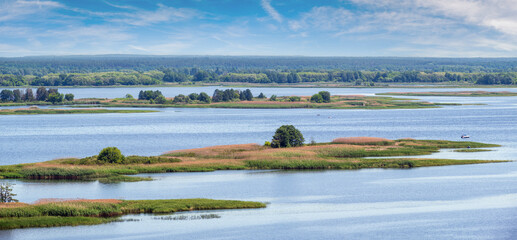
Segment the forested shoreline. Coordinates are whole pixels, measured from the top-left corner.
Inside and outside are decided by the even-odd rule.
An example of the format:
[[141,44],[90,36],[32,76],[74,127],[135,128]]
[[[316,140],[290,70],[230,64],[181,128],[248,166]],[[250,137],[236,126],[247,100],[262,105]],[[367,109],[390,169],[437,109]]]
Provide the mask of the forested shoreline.
[[303,83],[331,83],[360,86],[373,86],[381,84],[395,84],[402,83],[508,85],[517,84],[517,58],[473,59],[419,58],[373,58],[263,57],[174,57],[140,56],[77,56],[61,57],[0,58],[0,86],[115,86],[214,83],[292,84]]

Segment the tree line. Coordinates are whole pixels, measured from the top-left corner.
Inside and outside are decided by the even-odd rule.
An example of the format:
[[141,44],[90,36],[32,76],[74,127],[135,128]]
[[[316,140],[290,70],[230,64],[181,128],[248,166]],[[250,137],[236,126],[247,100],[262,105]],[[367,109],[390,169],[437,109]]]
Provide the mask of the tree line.
[[425,58],[403,57],[301,57],[291,56],[287,57],[261,56],[250,57],[242,56],[151,56],[119,55],[104,55],[100,56],[67,56],[0,58],[0,74],[29,75],[41,77],[50,74],[73,73],[116,72],[125,72],[130,71],[143,72],[156,70],[190,68],[195,66],[203,70],[218,72],[229,72],[236,73],[259,70],[290,71],[326,71],[330,70],[349,71],[358,71],[403,72],[407,71],[440,72],[486,73],[495,72],[517,72],[517,58]]
[[225,82],[279,84],[322,82],[333,83],[345,83],[349,85],[366,86],[373,86],[377,84],[400,83],[461,83],[491,85],[504,85],[517,84],[517,72],[495,73],[472,73],[430,72],[406,71],[407,72],[355,71],[301,71],[291,70],[287,71],[265,70],[230,72],[219,70],[202,70],[198,68],[156,70],[145,72],[119,72],[51,74],[40,77],[31,75],[0,74],[0,86],[103,86],[126,85],[157,85],[167,83],[210,83]]
[[3,89],[0,93],[0,101],[5,103],[8,102],[18,103],[27,102],[50,102],[53,104],[61,103],[65,100],[69,102],[74,101],[74,95],[69,93],[70,94],[63,94],[59,93],[58,89],[52,88],[47,89],[44,87],[38,87],[35,94],[31,88],[27,88],[25,91],[18,89],[11,90],[7,89]]

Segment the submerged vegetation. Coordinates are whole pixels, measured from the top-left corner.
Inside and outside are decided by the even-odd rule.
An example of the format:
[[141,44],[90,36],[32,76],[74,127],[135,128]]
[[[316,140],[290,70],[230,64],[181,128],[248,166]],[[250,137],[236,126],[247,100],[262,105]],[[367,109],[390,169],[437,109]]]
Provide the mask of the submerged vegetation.
[[111,163],[104,161],[99,161],[97,156],[79,159],[75,158],[60,159],[37,163],[0,166],[0,178],[41,179],[98,180],[105,183],[124,181],[139,181],[152,179],[138,176],[128,176],[141,173],[188,172],[196,172],[222,170],[262,169],[350,169],[373,168],[404,168],[498,162],[499,161],[413,158],[393,158],[399,156],[408,156],[427,155],[438,151],[443,148],[461,148],[468,149],[494,147],[499,145],[463,141],[423,140],[402,139],[398,140],[363,138],[341,138],[329,143],[313,143],[304,146],[287,148],[275,148],[253,144],[229,145],[169,152],[160,156],[149,157],[135,156],[127,156],[122,163]]
[[0,229],[13,229],[18,228],[41,227],[69,226],[98,224],[116,221],[118,216],[126,214],[148,213],[159,214],[164,214],[185,211],[204,210],[227,209],[260,208],[266,207],[265,203],[245,201],[203,199],[179,199],[157,200],[127,200],[105,199],[99,199],[95,200],[77,200],[55,201],[45,201],[34,204],[15,203],[17,204],[0,203]]

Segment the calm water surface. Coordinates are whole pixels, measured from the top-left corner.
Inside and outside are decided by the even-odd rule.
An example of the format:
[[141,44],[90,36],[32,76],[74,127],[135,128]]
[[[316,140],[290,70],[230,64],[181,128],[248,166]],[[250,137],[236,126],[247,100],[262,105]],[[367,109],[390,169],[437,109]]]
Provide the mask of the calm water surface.
[[[0,231],[0,239],[517,239],[517,162],[491,164],[421,168],[406,170],[380,170],[297,172],[269,171],[220,171],[208,173],[151,174],[155,181],[130,183],[106,184],[95,182],[36,182],[8,180],[16,184],[14,188],[20,201],[31,202],[41,198],[113,198],[128,199],[205,198],[251,200],[269,202],[267,209],[215,211],[222,218],[202,220],[175,221],[154,219],[152,215],[134,215],[124,217],[141,219],[137,222],[121,222],[95,226],[69,227]],[[465,133],[471,135],[471,140],[504,145],[492,152],[470,153],[439,152],[432,157],[516,160],[517,153],[517,97],[468,98],[446,97],[427,97],[421,99],[438,102],[482,103],[487,105],[452,106],[436,109],[390,110],[323,110],[303,109],[281,110],[207,109],[162,109],[157,113],[131,114],[0,116],[0,164],[10,164],[42,161],[60,157],[73,156],[80,157],[94,155],[107,145],[118,146],[124,154],[155,155],[170,150],[225,144],[254,142],[261,143],[270,139],[275,129],[281,124],[292,124],[299,128],[307,139],[322,142],[345,136],[376,136],[394,139],[403,138],[460,140],[459,136]],[[283,95],[311,95],[316,89],[264,89],[264,93]],[[387,92],[393,89],[329,89],[335,91],[363,93]],[[193,212],[178,215],[198,215],[203,213]],[[66,89],[73,91],[85,91],[85,89]],[[409,91],[422,89],[403,89]]]

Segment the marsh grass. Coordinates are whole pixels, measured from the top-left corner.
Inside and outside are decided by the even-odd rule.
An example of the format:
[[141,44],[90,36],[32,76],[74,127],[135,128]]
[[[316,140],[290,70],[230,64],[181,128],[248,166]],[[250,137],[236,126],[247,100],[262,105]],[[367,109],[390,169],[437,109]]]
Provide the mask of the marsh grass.
[[[255,144],[227,145],[170,152],[161,156],[151,157],[128,156],[124,164],[113,164],[99,163],[95,156],[82,159],[60,159],[39,163],[0,166],[0,178],[15,178],[41,180],[41,179],[56,180],[60,179],[89,181],[97,180],[103,183],[109,183],[153,180],[149,177],[131,176],[136,174],[147,173],[190,172],[201,172],[221,170],[264,169],[349,169],[372,168],[407,168],[425,166],[434,166],[496,162],[498,161],[428,160],[424,161],[392,158],[399,156],[412,156],[433,154],[443,148],[458,148],[470,151],[476,148],[496,147],[500,145],[464,141],[422,140],[405,139],[397,140],[354,138],[349,138],[338,143],[322,143],[285,149],[276,149]],[[382,157],[393,157],[388,159]]]
[[257,202],[226,200],[198,199],[172,199],[168,200],[78,200],[50,202],[40,204],[22,205],[18,207],[0,208],[0,229],[8,229],[34,227],[68,226],[98,224],[110,222],[116,220],[114,217],[125,214],[140,213],[171,213],[183,211],[224,209],[259,208],[267,207],[264,203]]

